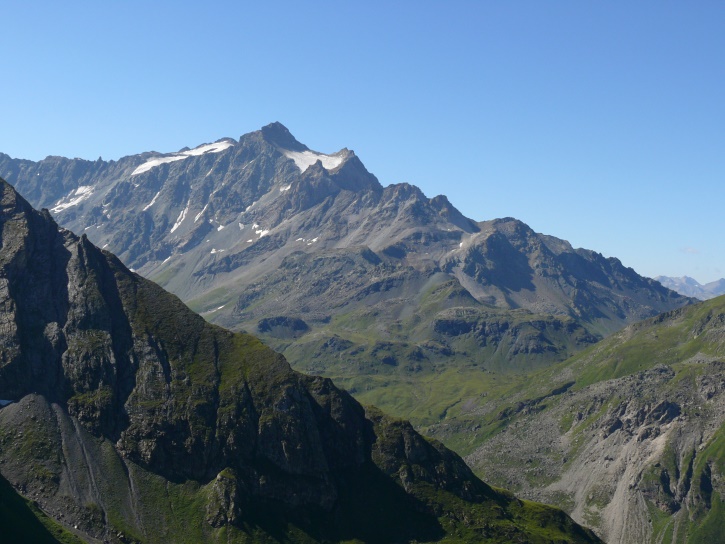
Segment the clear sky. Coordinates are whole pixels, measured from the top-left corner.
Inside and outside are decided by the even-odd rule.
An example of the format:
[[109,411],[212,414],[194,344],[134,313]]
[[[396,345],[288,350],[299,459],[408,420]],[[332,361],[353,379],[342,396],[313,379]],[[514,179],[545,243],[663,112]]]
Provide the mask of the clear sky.
[[168,152],[229,136],[236,138],[273,121],[282,121],[301,142],[322,153],[350,147],[384,185],[405,181],[419,186],[430,197],[443,193],[466,215],[477,220],[514,215],[536,230],[612,256],[645,275],[689,275],[703,283],[725,276],[725,3],[718,1],[532,1],[250,2],[215,1],[4,2],[1,14],[0,153],[37,160],[49,155],[112,159],[149,150]]

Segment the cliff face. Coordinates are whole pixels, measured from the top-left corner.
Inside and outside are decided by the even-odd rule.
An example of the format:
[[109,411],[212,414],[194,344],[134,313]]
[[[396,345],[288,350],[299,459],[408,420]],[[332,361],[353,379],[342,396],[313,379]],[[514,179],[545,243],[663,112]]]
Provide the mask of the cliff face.
[[[235,334],[208,323],[188,310],[177,298],[125,268],[115,257],[96,248],[86,239],[59,228],[46,212],[36,212],[9,185],[2,181],[0,275],[0,398],[15,401],[0,411],[0,470],[15,488],[86,538],[149,542],[290,540],[307,541],[358,539],[370,541],[438,540],[462,530],[474,541],[507,535],[535,542],[597,540],[556,510],[526,505],[478,480],[457,455],[417,434],[408,424],[368,411],[326,379],[304,376],[292,371],[284,359],[249,335]],[[529,526],[535,517],[546,530]]]

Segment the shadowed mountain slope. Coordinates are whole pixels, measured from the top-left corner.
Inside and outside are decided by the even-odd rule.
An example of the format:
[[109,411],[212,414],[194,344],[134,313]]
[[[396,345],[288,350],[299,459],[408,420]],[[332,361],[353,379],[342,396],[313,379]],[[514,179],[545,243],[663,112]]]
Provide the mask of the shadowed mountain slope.
[[193,314],[177,298],[125,268],[114,256],[98,249],[87,239],[58,228],[47,212],[36,212],[9,185],[1,181],[0,221],[0,292],[2,296],[0,338],[0,398],[15,401],[0,410],[0,471],[16,490],[35,501],[44,512],[90,538],[120,542],[335,542],[466,541],[593,542],[598,540],[558,510],[518,500],[479,481],[459,457],[438,443],[419,436],[407,422],[392,419],[372,408],[366,409],[326,379],[301,375],[291,370],[284,358],[248,335],[226,331]]

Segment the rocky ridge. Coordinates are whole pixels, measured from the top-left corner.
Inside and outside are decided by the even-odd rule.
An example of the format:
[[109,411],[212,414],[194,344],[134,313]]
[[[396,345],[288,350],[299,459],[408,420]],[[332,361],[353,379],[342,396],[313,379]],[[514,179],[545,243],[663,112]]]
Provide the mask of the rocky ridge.
[[190,312],[177,298],[125,268],[118,259],[55,224],[48,212],[36,212],[9,185],[2,181],[0,205],[0,292],[2,299],[0,326],[0,398],[14,401],[0,410],[0,472],[12,485],[50,515],[86,538],[123,542],[273,541],[302,542],[357,540],[375,542],[451,540],[454,534],[467,541],[594,542],[596,538],[556,510],[520,501],[479,481],[461,459],[438,443],[423,438],[406,422],[392,419],[373,409],[365,409],[325,378],[303,376],[292,371],[284,359],[248,335],[225,331]]

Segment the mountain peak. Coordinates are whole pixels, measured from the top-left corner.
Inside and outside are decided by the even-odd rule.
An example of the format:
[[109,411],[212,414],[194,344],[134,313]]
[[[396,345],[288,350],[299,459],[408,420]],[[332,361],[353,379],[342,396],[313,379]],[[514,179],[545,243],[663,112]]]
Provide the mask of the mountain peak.
[[664,286],[677,292],[685,296],[695,297],[701,300],[705,300],[725,294],[725,279],[716,280],[703,285],[693,278],[686,276],[678,277],[658,276],[654,279],[659,282]]
[[32,209],[31,205],[18,193],[12,185],[0,177],[0,225],[4,224],[4,219],[9,212],[16,211],[27,212]]
[[278,147],[291,151],[302,152],[308,150],[307,146],[299,142],[284,125],[278,122],[273,122],[263,127],[261,131],[263,138],[268,142]]

